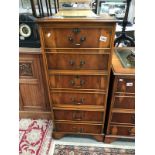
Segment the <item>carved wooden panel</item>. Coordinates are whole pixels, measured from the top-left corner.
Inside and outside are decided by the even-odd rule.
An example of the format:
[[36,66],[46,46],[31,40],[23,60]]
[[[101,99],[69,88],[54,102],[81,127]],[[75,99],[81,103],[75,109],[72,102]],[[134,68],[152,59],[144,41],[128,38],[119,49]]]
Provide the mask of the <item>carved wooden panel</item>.
[[32,63],[24,62],[20,62],[19,65],[19,75],[22,76],[33,76],[32,67]]
[[33,54],[20,54],[19,70],[20,80],[19,78],[20,85],[19,83],[20,97],[20,110],[25,111],[46,111],[50,109],[49,102],[47,95],[47,91],[45,86],[44,75],[43,69],[41,63],[42,65],[42,60],[40,56],[41,55]]

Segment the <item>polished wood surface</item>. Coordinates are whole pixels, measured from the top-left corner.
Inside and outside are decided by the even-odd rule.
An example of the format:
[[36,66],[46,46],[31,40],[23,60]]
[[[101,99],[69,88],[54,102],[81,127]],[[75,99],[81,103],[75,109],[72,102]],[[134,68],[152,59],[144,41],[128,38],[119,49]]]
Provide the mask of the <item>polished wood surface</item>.
[[56,131],[60,132],[73,133],[77,134],[81,133],[88,134],[88,133],[90,134],[94,133],[92,134],[101,134],[102,132],[102,127],[101,125],[97,125],[83,124],[71,124],[67,123],[69,124],[61,123],[56,123]]
[[79,70],[77,69],[84,70],[91,70],[89,69],[96,70],[104,70],[108,71],[109,54],[86,54],[81,54],[79,53],[75,54],[75,52],[71,54],[65,53],[47,53],[47,59],[48,69],[52,69],[65,70],[66,68],[70,70]]
[[111,117],[111,123],[115,123],[126,124],[135,124],[135,114],[133,113],[120,113],[112,112]]
[[110,128],[110,133],[113,135],[127,136],[131,136],[131,137],[135,136],[135,127],[131,126],[119,126],[111,125]]
[[[112,62],[113,65],[112,66],[113,71],[114,75],[135,75],[135,68],[124,68],[119,59],[115,52],[116,51],[113,51]],[[128,47],[130,49],[134,49],[129,47]],[[125,47],[124,48],[125,50]]]
[[79,121],[86,121],[91,123],[92,122],[98,122],[102,123],[103,119],[103,112],[89,111],[84,111],[80,110],[82,111],[75,110],[69,111],[71,110],[54,110],[54,116],[56,121],[61,120]]
[[[45,48],[85,48],[110,48],[110,43],[111,39],[112,29],[111,27],[105,27],[105,29],[102,25],[102,27],[94,28],[56,28],[52,28],[44,27],[43,30],[44,38],[44,42]],[[90,33],[92,36],[94,37],[90,37]],[[63,37],[60,37],[61,36]]]
[[105,76],[89,75],[64,75],[58,74],[60,75],[51,75],[49,76],[50,84],[50,88],[57,88],[61,89],[62,88],[67,89],[67,88],[84,89],[101,89],[106,91],[108,87],[107,81],[108,77],[109,76]]
[[[40,116],[36,113],[38,112],[42,112],[43,116],[50,118],[48,113],[48,117],[44,112],[50,112],[50,106],[49,101],[47,95],[47,89],[45,83],[44,71],[42,67],[42,58],[40,49],[34,48],[20,48],[19,51],[20,52],[19,57],[19,88],[20,94],[19,92],[20,98],[20,117],[22,118],[27,116],[29,119],[32,115],[32,118],[42,118],[42,116]],[[32,112],[35,114],[30,113],[28,112]]]
[[19,114],[19,118],[24,119],[24,118],[28,119],[26,118],[33,119],[43,119],[52,120],[51,111],[33,111],[33,108],[30,112],[30,110],[26,111],[27,110],[21,111],[20,109]]
[[114,103],[113,108],[117,108],[130,109],[135,109],[135,97],[133,96],[128,96],[122,95],[124,96],[119,96],[115,95],[114,99]]
[[112,65],[112,69],[111,84],[112,86],[109,92],[109,106],[106,119],[107,128],[106,130],[105,141],[106,143],[110,143],[115,140],[119,138],[124,139],[130,139],[134,140],[135,136],[135,74],[134,76],[135,69],[133,68],[123,68],[123,67],[114,50],[113,54]]
[[22,54],[41,54],[41,49],[39,48],[32,48],[20,47],[19,49],[19,53]]
[[116,93],[119,92],[124,93],[122,92],[131,93],[135,93],[135,80],[133,76],[130,76],[126,77],[118,77],[116,80],[117,85],[116,83],[117,86],[116,87]]
[[54,125],[53,137],[57,139],[69,134],[76,134],[91,135],[99,141],[103,141],[104,137],[104,132],[103,134],[106,111],[109,82],[111,64],[112,52],[115,30],[115,21],[95,18],[89,18],[82,19],[76,18],[60,18],[62,19],[51,17],[53,18],[48,18],[38,19],[38,23],[40,28],[40,35],[42,47],[42,52],[46,77],[46,81],[48,82],[48,92],[50,99],[51,108]]
[[78,106],[76,105],[82,106],[80,105],[85,106],[101,106],[102,109],[105,105],[106,101],[106,93],[104,92],[96,92],[94,93],[86,91],[72,91],[74,90],[70,91],[58,91],[54,90],[56,91],[51,91],[51,96],[53,103],[54,106]]

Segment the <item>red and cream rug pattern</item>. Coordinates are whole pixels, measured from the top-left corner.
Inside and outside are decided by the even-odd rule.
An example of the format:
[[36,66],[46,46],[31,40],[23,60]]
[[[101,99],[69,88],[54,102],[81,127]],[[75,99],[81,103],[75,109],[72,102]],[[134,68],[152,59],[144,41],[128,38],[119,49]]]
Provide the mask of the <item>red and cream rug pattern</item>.
[[48,155],[49,153],[50,148],[52,145],[52,140],[51,136],[52,130],[52,125],[51,121],[47,120],[39,120],[25,119],[21,119],[19,122],[19,155]]

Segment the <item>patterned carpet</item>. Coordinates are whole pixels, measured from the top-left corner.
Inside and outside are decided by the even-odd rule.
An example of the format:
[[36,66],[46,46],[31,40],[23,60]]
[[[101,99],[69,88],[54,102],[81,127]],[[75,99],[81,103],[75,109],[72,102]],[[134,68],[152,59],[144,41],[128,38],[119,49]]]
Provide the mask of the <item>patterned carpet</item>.
[[133,149],[128,149],[118,148],[102,147],[88,146],[84,146],[68,145],[62,145],[56,144],[54,150],[53,155],[133,155],[135,154],[135,150]]
[[52,134],[52,125],[51,121],[45,120],[37,120],[25,119],[21,119],[19,122],[19,155],[134,155],[135,153],[134,147],[126,146],[118,146],[110,144],[99,143],[95,141],[93,144],[88,142],[88,143],[83,142],[83,145],[82,143],[78,143],[78,141],[74,142],[69,138],[70,142],[63,141],[62,139],[58,140],[52,140],[51,136]]
[[37,120],[25,119],[21,119],[19,122],[19,155],[48,155],[49,153],[50,148],[52,140],[51,136],[52,130],[52,124],[50,121],[46,120]]

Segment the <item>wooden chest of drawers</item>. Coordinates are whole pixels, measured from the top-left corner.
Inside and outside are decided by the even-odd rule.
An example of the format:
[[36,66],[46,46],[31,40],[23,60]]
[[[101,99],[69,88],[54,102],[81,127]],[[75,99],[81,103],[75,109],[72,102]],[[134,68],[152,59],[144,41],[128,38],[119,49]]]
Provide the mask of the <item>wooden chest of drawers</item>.
[[111,63],[111,56],[113,45],[115,30],[115,20],[104,20],[100,18],[83,18],[79,19],[79,18],[74,19],[66,18],[61,19],[57,18],[46,18],[38,21],[40,28],[40,33],[42,46],[42,50],[44,65],[46,72],[46,79],[48,82],[48,86],[49,96],[51,104],[52,110],[52,114],[54,122],[53,138],[60,138],[66,134],[76,134],[91,135],[95,137],[98,141],[103,141],[104,135],[104,126],[106,111],[108,87],[109,87],[109,79]]
[[112,87],[111,96],[109,101],[110,103],[109,118],[108,115],[108,111],[107,113],[108,125],[106,134],[105,138],[105,142],[109,143],[118,138],[125,139],[130,139],[134,140],[135,132],[135,79],[134,68],[123,68],[119,59],[118,59],[116,54],[114,53],[112,61],[112,72],[113,74],[111,82],[113,82]]

